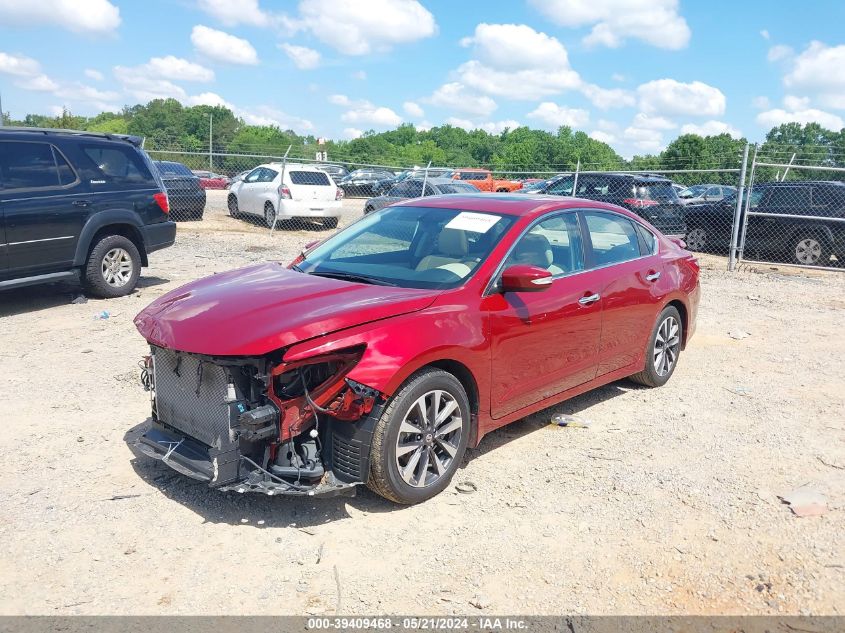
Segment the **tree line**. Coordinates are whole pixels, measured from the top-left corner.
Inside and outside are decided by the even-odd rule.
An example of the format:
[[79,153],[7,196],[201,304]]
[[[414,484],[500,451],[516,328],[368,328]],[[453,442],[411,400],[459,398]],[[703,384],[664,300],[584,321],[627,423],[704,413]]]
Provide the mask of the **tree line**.
[[[202,105],[187,107],[174,99],[157,100],[128,107],[119,112],[105,112],[92,117],[74,115],[66,109],[56,117],[33,114],[26,115],[22,120],[4,119],[8,125],[51,127],[136,135],[145,138],[145,148],[149,151],[191,153],[195,154],[172,154],[173,159],[199,167],[207,166],[207,152],[253,155],[257,158],[279,157],[290,147],[289,158],[314,159],[317,151],[325,151],[330,162],[400,167],[423,166],[430,162],[434,166],[486,167],[504,173],[542,176],[544,172],[574,171],[579,164],[582,170],[623,170],[739,169],[746,138],[735,139],[727,134],[707,136],[683,133],[658,154],[635,156],[627,161],[608,144],[565,126],[553,132],[520,127],[493,134],[479,129],[468,131],[448,124],[421,131],[410,124],[403,124],[394,130],[383,132],[369,131],[354,140],[327,140],[319,146],[315,137],[272,126],[249,125],[226,107]],[[769,162],[845,166],[845,129],[835,132],[814,124],[787,123],[771,129],[758,149],[759,156]],[[737,180],[732,174],[688,174],[682,180],[687,183]],[[243,168],[245,159],[222,157],[218,169],[233,173]],[[788,177],[800,177],[796,169]]]

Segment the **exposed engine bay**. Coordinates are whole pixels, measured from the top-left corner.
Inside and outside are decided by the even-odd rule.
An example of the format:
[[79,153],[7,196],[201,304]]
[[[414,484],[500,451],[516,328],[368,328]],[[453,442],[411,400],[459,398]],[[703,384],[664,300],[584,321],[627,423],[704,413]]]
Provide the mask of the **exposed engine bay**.
[[346,377],[363,353],[363,347],[346,349],[309,359],[286,363],[281,352],[256,358],[212,357],[153,346],[142,364],[142,384],[151,394],[152,419],[132,446],[146,455],[161,460],[176,471],[224,490],[293,495],[321,495],[354,494],[355,486],[367,480],[372,429],[386,401],[383,394]]

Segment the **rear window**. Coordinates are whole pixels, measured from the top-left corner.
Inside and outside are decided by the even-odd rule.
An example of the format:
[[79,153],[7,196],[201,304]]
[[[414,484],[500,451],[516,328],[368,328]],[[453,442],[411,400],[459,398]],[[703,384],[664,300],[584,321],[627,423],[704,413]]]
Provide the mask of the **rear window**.
[[163,175],[188,176],[193,176],[193,173],[184,165],[179,163],[163,162],[156,162],[155,164],[159,171]]
[[677,201],[677,193],[670,183],[637,183],[635,186],[636,198],[646,200],[662,200]]
[[83,155],[90,160],[89,168],[93,168],[97,173],[91,180],[102,180],[111,183],[144,184],[156,185],[155,180],[146,165],[137,152],[130,148],[117,145],[81,145]]
[[485,173],[479,172],[460,172],[460,180],[486,180],[487,176]]
[[476,193],[477,189],[471,185],[455,182],[456,183],[438,184],[437,188],[441,194],[471,193]]
[[326,173],[319,171],[300,171],[298,170],[289,172],[291,183],[295,185],[324,186],[330,186],[330,181]]

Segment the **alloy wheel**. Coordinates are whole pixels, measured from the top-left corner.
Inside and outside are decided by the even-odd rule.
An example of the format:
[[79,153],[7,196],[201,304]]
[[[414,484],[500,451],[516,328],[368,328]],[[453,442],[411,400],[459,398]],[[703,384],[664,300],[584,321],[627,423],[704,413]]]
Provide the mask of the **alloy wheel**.
[[131,257],[127,251],[122,248],[113,248],[106,253],[102,260],[101,266],[101,270],[103,278],[107,284],[113,287],[118,288],[125,286],[131,279],[133,272],[133,263]]
[[689,249],[695,251],[700,251],[704,249],[707,239],[706,232],[700,228],[694,228],[688,232],[685,238],[686,243]]
[[660,376],[665,376],[671,372],[677,360],[680,346],[680,327],[678,322],[674,316],[667,316],[659,326],[655,339],[653,353],[653,362],[656,373]]
[[818,263],[821,258],[822,252],[822,245],[817,239],[808,237],[800,240],[796,245],[795,250],[795,257],[798,263],[808,265],[813,265]]
[[408,485],[416,487],[427,487],[432,485],[445,475],[451,466],[460,445],[463,425],[460,407],[456,399],[445,390],[433,390],[424,394],[413,403],[404,417],[400,426],[396,446],[396,463],[400,476]]

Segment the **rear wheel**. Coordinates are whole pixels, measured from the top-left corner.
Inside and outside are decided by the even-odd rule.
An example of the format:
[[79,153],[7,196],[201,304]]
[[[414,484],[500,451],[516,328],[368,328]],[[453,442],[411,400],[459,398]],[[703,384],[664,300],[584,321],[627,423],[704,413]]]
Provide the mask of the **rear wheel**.
[[275,209],[270,201],[266,201],[264,209],[264,214],[265,222],[267,226],[272,228],[276,222],[276,213]]
[[793,263],[810,266],[823,266],[828,265],[831,253],[826,241],[820,235],[810,232],[801,232],[792,241],[791,256]]
[[504,188],[499,188],[501,189],[497,189],[496,192],[501,193],[505,193],[509,191],[508,189]]
[[328,229],[333,229],[337,228],[338,224],[338,217],[331,217],[325,218],[322,222],[324,227]]
[[706,230],[701,227],[695,227],[690,229],[689,229],[684,239],[689,250],[701,252],[707,248],[708,236]]
[[237,197],[235,194],[230,193],[227,199],[227,203],[229,215],[234,218],[239,218],[240,214]]
[[112,298],[126,295],[133,291],[140,276],[141,258],[137,248],[132,241],[121,235],[107,235],[100,239],[91,250],[88,259],[84,272],[84,280],[86,289],[93,295],[103,298]]
[[673,374],[678,362],[683,336],[681,316],[674,306],[668,306],[659,315],[648,343],[644,368],[641,372],[631,376],[631,380],[640,384],[651,387],[658,387],[665,384]]
[[387,406],[375,426],[371,451],[369,487],[382,496],[400,504],[415,504],[429,499],[445,489],[458,469],[466,449],[470,428],[470,409],[466,394],[461,384],[452,374],[436,369],[425,369],[410,377]]

